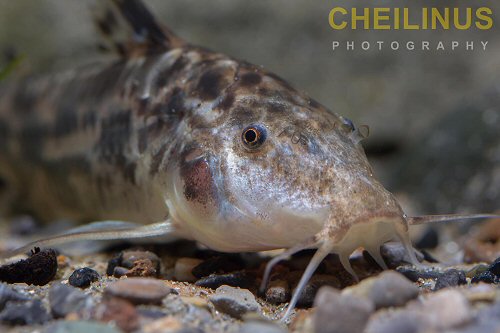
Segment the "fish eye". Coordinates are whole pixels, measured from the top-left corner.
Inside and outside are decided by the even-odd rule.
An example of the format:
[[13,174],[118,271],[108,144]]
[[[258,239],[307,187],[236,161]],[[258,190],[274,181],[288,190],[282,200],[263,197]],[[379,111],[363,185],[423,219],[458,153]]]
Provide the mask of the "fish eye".
[[356,130],[356,128],[354,124],[350,119],[343,117],[342,118],[342,123],[343,121],[342,128],[347,132],[352,132]]
[[245,146],[248,148],[254,149],[261,146],[264,142],[266,140],[267,134],[265,127],[258,125],[253,124],[247,127],[243,130],[242,135],[242,140]]

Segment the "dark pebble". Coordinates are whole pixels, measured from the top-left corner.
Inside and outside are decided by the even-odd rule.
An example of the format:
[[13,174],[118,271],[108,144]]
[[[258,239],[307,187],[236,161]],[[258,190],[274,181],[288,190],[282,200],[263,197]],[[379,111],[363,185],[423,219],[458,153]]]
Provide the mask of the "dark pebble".
[[497,258],[487,269],[487,270],[476,275],[472,278],[472,283],[477,283],[482,282],[489,283],[500,284],[500,258]]
[[[340,288],[341,284],[335,276],[322,274],[316,274],[308,281],[297,302],[297,306],[302,307],[309,307],[313,304],[317,291],[323,286],[328,286],[338,288]],[[299,275],[302,276],[303,272]],[[295,292],[295,289],[292,291]]]
[[204,287],[212,289],[216,289],[223,285],[235,286],[234,287],[248,288],[254,285],[255,281],[255,277],[248,275],[243,272],[237,272],[233,273],[219,275],[211,275],[200,279],[194,284],[197,286]]
[[439,235],[435,228],[431,227],[428,227],[417,242],[415,243],[415,247],[419,249],[433,249],[437,247],[439,243]]
[[413,282],[417,282],[420,278],[425,279],[436,279],[440,277],[443,273],[431,270],[419,270],[415,268],[407,266],[396,267],[396,271],[400,273]]
[[450,287],[458,286],[459,285],[463,285],[467,283],[466,278],[465,272],[454,269],[450,269],[442,274],[437,278],[434,290],[439,290],[443,288]]
[[108,263],[106,271],[106,275],[111,276],[113,276],[115,268],[121,265],[122,259],[122,253],[120,253],[109,260]]
[[35,300],[27,302],[21,303],[11,301],[7,303],[4,309],[0,314],[0,322],[10,325],[26,325],[41,324],[46,322],[50,320],[51,318],[49,314],[42,304],[41,300]]
[[240,270],[244,268],[244,264],[239,256],[217,256],[204,261],[192,269],[191,273],[198,279],[208,276],[212,274],[222,274],[236,271]]
[[9,283],[23,283],[37,285],[41,286],[46,284],[53,279],[57,271],[57,258],[56,251],[52,249],[45,249],[41,251],[39,248],[35,248],[30,257],[11,264],[5,265],[0,267],[0,280]]
[[0,311],[4,308],[5,304],[9,301],[26,301],[30,299],[30,298],[13,290],[11,287],[6,284],[2,283],[0,283]]
[[75,287],[81,288],[85,288],[89,287],[91,283],[97,281],[100,277],[100,275],[94,270],[90,268],[86,267],[75,270],[68,279],[69,284]]
[[90,309],[92,306],[92,302],[91,297],[87,295],[78,289],[70,286],[59,283],[57,283],[50,288],[48,295],[51,312],[54,318],[63,318],[72,313],[77,313],[79,314],[86,309]]
[[9,230],[10,234],[15,235],[20,235],[22,236],[31,235],[38,231],[38,225],[36,220],[32,216],[28,215],[19,215],[21,216],[14,217],[9,224]]
[[[391,242],[385,244],[381,246],[380,251],[383,258],[388,267],[394,269],[402,265],[411,264],[411,261],[405,247],[401,243]],[[418,260],[421,261],[425,258],[419,251],[415,251],[415,254]]]

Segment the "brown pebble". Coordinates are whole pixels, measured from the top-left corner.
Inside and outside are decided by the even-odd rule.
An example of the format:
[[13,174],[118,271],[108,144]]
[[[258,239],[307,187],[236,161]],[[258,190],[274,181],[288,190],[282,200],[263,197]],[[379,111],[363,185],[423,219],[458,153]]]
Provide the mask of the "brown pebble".
[[97,320],[104,322],[112,322],[121,329],[126,332],[130,332],[138,329],[139,325],[139,317],[137,312],[133,304],[126,300],[120,298],[112,297],[110,298],[104,299],[102,303],[98,305],[95,311],[94,316]]
[[155,266],[151,260],[147,259],[139,259],[134,262],[134,266],[124,274],[129,277],[157,277],[159,274],[159,270],[156,269]]
[[193,268],[197,267],[203,261],[195,258],[180,258],[175,262],[174,272],[174,276],[178,281],[189,282],[195,282],[197,279],[192,273]]
[[46,284],[52,280],[56,274],[58,266],[56,251],[52,249],[45,249],[41,251],[39,248],[35,248],[29,258],[11,264],[5,265],[0,267],[0,281],[11,283],[23,283],[37,285],[41,286]]
[[105,290],[106,295],[125,299],[135,304],[161,304],[163,298],[172,292],[172,289],[165,285],[165,283],[161,280],[146,278],[127,278],[115,282],[109,285]]
[[492,219],[477,228],[468,235],[464,245],[464,261],[468,263],[480,262],[482,261],[487,262],[491,262],[500,256],[500,219]]

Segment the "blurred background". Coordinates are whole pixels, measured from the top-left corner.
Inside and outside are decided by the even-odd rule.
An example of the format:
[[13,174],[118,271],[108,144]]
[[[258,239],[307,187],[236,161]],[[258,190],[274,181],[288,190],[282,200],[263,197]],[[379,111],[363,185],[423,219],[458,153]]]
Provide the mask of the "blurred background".
[[[378,175],[387,187],[396,193],[410,214],[465,212],[491,212],[500,209],[500,41],[499,29],[500,1],[474,1],[474,8],[481,6],[492,8],[495,22],[492,30],[381,31],[349,30],[335,31],[328,25],[328,12],[336,6],[351,7],[402,7],[401,1],[391,0],[365,1],[357,0],[317,1],[295,0],[145,0],[157,17],[179,35],[189,41],[265,67],[283,77],[298,89],[306,92],[332,110],[350,118],[358,125],[369,124],[372,136],[363,143]],[[100,57],[95,47],[97,38],[89,14],[92,1],[22,0],[12,1],[2,0],[0,4],[0,50],[14,50],[25,57],[21,71],[46,72],[67,69]],[[433,45],[442,40],[448,49],[444,51],[393,51],[389,49],[364,51],[359,50],[359,43],[366,40],[373,43],[378,40],[403,42],[428,40]],[[472,2],[445,0],[437,1],[405,1],[416,21],[422,7],[469,7]],[[331,50],[333,41],[357,41],[357,51]],[[466,51],[462,48],[450,52],[449,45],[453,41],[475,41],[475,51]],[[489,41],[486,52],[479,49],[481,39]]]

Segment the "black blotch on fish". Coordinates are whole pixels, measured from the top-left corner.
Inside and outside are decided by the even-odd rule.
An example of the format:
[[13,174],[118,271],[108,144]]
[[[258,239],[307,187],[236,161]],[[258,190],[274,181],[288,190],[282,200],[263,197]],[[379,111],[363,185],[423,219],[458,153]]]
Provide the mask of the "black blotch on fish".
[[268,110],[274,113],[286,113],[287,111],[287,106],[282,103],[275,101],[270,101],[266,103],[267,109]]
[[247,73],[243,74],[240,78],[240,84],[243,86],[248,87],[253,86],[258,84],[262,81],[262,77],[260,74],[250,72],[252,73]]
[[47,127],[31,122],[27,122],[21,129],[19,135],[19,140],[21,144],[21,148],[23,152],[23,156],[27,159],[31,161],[41,161],[41,147],[43,146],[44,142],[48,136],[49,132]]
[[96,148],[104,159],[110,161],[110,157],[123,154],[125,146],[128,144],[131,134],[131,110],[121,110],[113,113],[109,116],[101,120],[101,132],[100,137],[96,145]]
[[82,116],[81,125],[83,129],[94,128],[97,122],[97,114],[95,110],[91,109],[92,110],[86,110]]
[[228,110],[233,104],[235,100],[235,97],[233,93],[229,93],[225,95],[225,96],[217,106],[223,110]]
[[309,98],[309,105],[313,108],[320,108],[321,106],[321,104],[319,102],[312,98]]
[[68,135],[77,130],[78,126],[77,111],[73,108],[69,108],[63,104],[59,109],[56,115],[56,118],[53,130],[53,136],[57,138]]
[[113,32],[113,29],[116,27],[117,23],[116,19],[112,11],[111,10],[107,10],[103,18],[101,19],[96,20],[97,26],[99,30],[103,35],[107,36],[111,36]]
[[169,146],[169,143],[162,145],[161,148],[154,154],[153,154],[149,172],[151,174],[149,175],[154,175],[158,172],[162,162],[165,154]]
[[158,88],[165,86],[168,82],[169,80],[173,80],[174,76],[185,68],[189,62],[184,56],[180,56],[174,63],[173,65],[161,72],[158,76],[154,85]]
[[25,86],[29,80],[25,79],[20,82],[19,86],[16,90],[13,97],[13,106],[16,112],[24,114],[28,114],[33,112],[37,101],[37,95],[32,92],[28,89],[20,88]]
[[223,74],[219,70],[215,69],[211,69],[203,73],[197,85],[198,95],[204,100],[212,100],[218,97],[224,87],[222,87],[223,79]]
[[125,67],[125,61],[121,60],[116,62],[110,66],[105,68],[92,78],[92,81],[82,86],[81,83],[77,83],[76,92],[78,89],[82,89],[81,97],[86,99],[89,101],[101,101],[105,96],[113,94],[118,85],[120,81],[119,79]]

